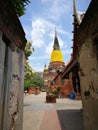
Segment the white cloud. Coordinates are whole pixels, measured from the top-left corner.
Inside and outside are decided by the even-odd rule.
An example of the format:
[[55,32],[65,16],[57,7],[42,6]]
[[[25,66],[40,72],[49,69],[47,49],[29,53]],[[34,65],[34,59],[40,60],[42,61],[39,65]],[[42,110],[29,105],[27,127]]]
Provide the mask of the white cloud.
[[50,55],[53,49],[53,43],[49,43],[45,50],[45,53]]
[[48,55],[44,55],[42,56],[30,56],[29,58],[30,62],[32,60],[38,60],[49,59],[49,56]]
[[48,9],[45,10],[46,14],[51,14],[47,16],[50,17],[48,18],[55,20],[56,21],[61,19],[61,17],[63,17],[65,15],[69,15],[72,10],[71,6],[72,6],[73,3],[72,0],[41,0],[42,3],[46,4],[47,2],[48,6],[49,4]]
[[[51,39],[53,45],[54,35],[54,30],[56,25],[44,19],[40,18],[39,18],[34,21],[32,21],[32,25],[31,38],[33,42],[33,45],[36,49],[36,47],[40,48],[38,47],[44,47],[48,44],[49,44]],[[57,33],[59,33],[64,35],[64,33],[66,37],[68,34],[68,32],[65,32],[61,27],[59,28],[59,26],[57,29]],[[58,36],[61,48],[63,46],[63,42],[59,36]]]
[[41,20],[35,20],[37,21],[33,21],[32,24],[32,28],[31,35],[33,42],[33,46],[35,47],[39,47],[44,46],[44,37],[43,36],[45,35],[46,31],[45,27]]
[[41,19],[39,18],[34,21],[32,21],[32,26],[31,37],[33,42],[33,46],[35,47],[39,47],[37,48],[45,46],[46,43],[44,42],[46,41],[45,36],[46,38],[49,34],[49,32],[50,34],[53,29],[55,25],[49,22],[44,19]]

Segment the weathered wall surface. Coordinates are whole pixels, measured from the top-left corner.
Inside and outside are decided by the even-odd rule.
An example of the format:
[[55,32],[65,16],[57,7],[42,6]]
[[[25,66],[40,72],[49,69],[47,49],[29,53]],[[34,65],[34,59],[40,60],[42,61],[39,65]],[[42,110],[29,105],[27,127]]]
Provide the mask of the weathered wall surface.
[[82,94],[83,110],[83,116],[84,126],[84,130],[98,130],[98,0],[92,0],[84,17],[82,22],[79,27],[79,32],[78,41],[79,56],[80,70],[80,74],[81,90]]
[[23,51],[24,51],[27,40],[26,40],[24,31],[20,22],[11,4],[10,5],[10,1],[6,0],[5,1],[1,0],[0,3],[0,130],[22,130],[22,124],[23,98],[23,91],[24,87],[23,83],[24,75],[24,67],[23,63],[24,59],[24,55]]
[[[91,35],[89,35],[89,36],[86,40],[84,44],[82,45],[79,55],[79,61],[81,69],[80,75],[81,83],[82,96],[83,106],[83,112],[84,126],[84,130],[98,130],[98,60],[97,53],[98,51],[96,46],[94,44],[96,43],[94,43]],[[96,44],[98,44],[97,42]]]
[[0,130],[22,130],[23,111],[23,99],[24,81],[24,62],[24,55],[23,51],[16,47],[14,52],[3,42],[2,38],[2,34],[0,31],[0,128],[1,126]]
[[2,118],[3,104],[3,84],[4,70],[4,65],[5,55],[5,51],[6,47],[2,39],[2,33],[0,30],[0,128],[1,130],[2,122]]

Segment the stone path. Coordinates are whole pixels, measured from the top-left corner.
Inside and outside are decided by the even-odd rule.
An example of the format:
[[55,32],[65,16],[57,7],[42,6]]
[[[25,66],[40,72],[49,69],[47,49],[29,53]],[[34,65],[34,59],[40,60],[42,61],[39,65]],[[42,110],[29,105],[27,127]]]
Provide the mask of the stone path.
[[81,111],[82,107],[81,101],[79,100],[62,99],[57,99],[57,103],[52,103],[54,104],[49,103],[45,103],[45,99],[46,93],[42,93],[38,95],[29,95],[24,97],[24,105],[23,122],[23,130],[83,130],[82,119],[82,115]]

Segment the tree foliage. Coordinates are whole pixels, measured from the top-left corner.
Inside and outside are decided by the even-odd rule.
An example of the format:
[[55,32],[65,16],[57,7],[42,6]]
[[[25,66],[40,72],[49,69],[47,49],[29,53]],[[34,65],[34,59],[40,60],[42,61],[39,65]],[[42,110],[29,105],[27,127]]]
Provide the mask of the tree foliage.
[[34,72],[31,66],[30,66],[28,61],[29,57],[29,55],[30,57],[33,52],[34,52],[34,48],[32,48],[32,42],[27,42],[25,49],[25,73],[24,82],[24,86],[25,88],[23,89],[28,89],[29,87],[34,86],[35,88],[35,86],[39,87],[43,86],[42,73],[40,72]]
[[19,17],[25,14],[26,6],[27,5],[30,3],[30,0],[10,0],[12,5],[14,8],[16,12],[16,13]]
[[28,42],[27,43],[25,47],[25,57],[27,61],[29,57],[29,55],[30,57],[33,51],[34,53],[34,48],[32,46],[32,42],[30,41]]
[[32,85],[36,86],[41,87],[43,86],[42,73],[43,72],[34,72],[33,74],[32,81]]
[[31,66],[29,64],[28,59],[30,55],[31,57],[31,53],[32,54],[34,49],[32,47],[32,42],[27,42],[26,46],[25,47],[25,66],[24,75],[25,73],[24,78],[24,84],[25,88],[28,88],[31,83],[31,80],[33,76],[33,70]]

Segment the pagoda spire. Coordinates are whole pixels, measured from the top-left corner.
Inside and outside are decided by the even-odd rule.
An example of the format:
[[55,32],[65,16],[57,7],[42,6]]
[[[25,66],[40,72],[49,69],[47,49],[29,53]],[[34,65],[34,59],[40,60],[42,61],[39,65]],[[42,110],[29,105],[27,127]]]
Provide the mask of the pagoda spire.
[[44,68],[46,68],[47,67],[45,62]]
[[74,16],[76,13],[76,4],[75,0],[73,0],[73,8]]
[[44,71],[48,69],[46,63],[45,63],[44,67]]
[[53,50],[60,50],[59,41],[58,40],[56,28],[55,26],[55,36],[54,41]]
[[76,8],[76,4],[75,0],[73,0],[73,6],[74,18],[75,16],[79,25],[80,23],[77,12]]
[[55,37],[57,37],[57,31],[55,26]]

